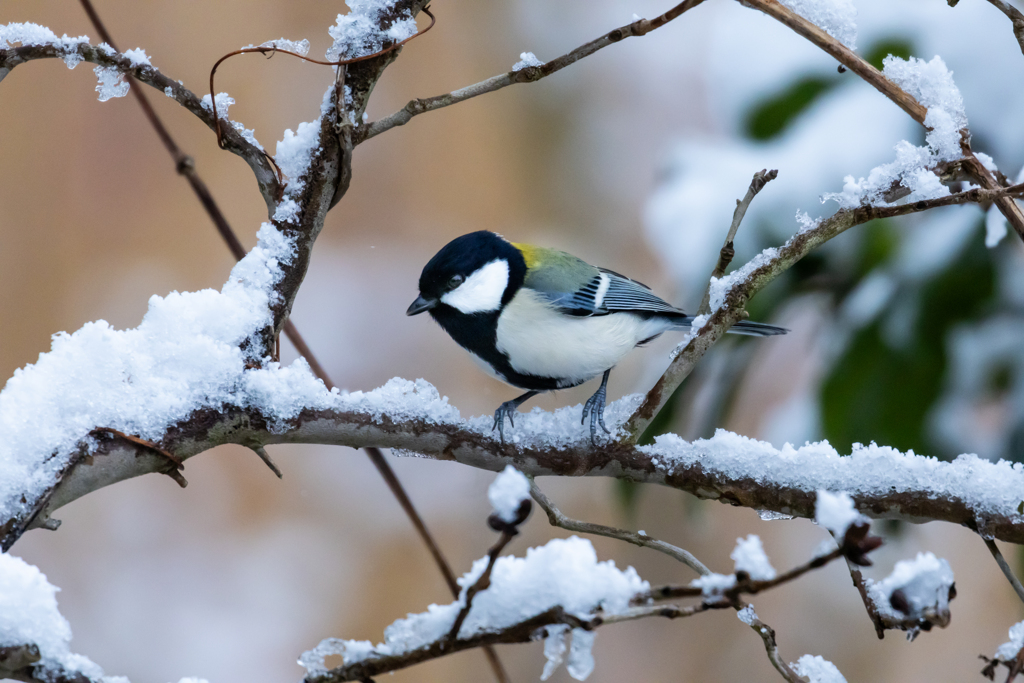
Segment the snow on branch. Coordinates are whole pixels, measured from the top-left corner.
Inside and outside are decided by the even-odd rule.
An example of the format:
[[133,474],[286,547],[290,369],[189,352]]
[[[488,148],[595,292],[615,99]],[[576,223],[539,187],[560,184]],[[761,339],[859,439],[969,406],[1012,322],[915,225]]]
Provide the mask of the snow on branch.
[[[385,629],[383,643],[329,638],[301,656],[300,662],[307,670],[306,683],[331,683],[366,679],[460,651],[489,644],[544,640],[545,665],[540,680],[547,680],[568,656],[567,670],[574,679],[585,680],[594,669],[594,630],[603,625],[650,617],[676,618],[693,616],[712,609],[738,609],[740,618],[761,635],[773,665],[790,681],[800,681],[779,654],[773,630],[758,619],[752,607],[739,599],[740,594],[753,594],[782,585],[841,556],[869,565],[864,556],[880,544],[880,540],[867,535],[867,526],[847,536],[840,548],[826,556],[820,556],[780,576],[775,575],[756,536],[738,540],[733,556],[737,570],[730,576],[709,573],[686,587],[651,588],[631,567],[621,571],[610,561],[599,562],[591,542],[575,537],[551,540],[545,546],[529,549],[524,557],[496,557],[516,534],[530,512],[527,481],[516,469],[505,469],[488,492],[496,509],[487,522],[503,536],[458,582],[463,589],[455,602],[399,619]],[[655,605],[656,601],[680,597],[700,598],[700,603],[691,606]],[[325,669],[325,657],[339,654],[344,662],[332,670]],[[502,515],[513,506],[507,501],[519,501],[511,521]],[[571,646],[565,643],[571,633]]]
[[[962,122],[959,142],[964,159],[963,168],[983,189],[994,190],[1001,187],[992,171],[970,148],[970,132],[966,127],[966,116],[951,115],[952,122],[941,113],[929,115],[934,108],[948,114],[958,109],[939,71],[945,71],[945,65],[935,61],[925,64],[919,60],[905,68],[898,66],[887,70],[888,74],[879,71],[842,42],[814,22],[816,16],[805,18],[777,0],[743,0],[743,4],[767,14],[817,46],[856,74],[902,109],[916,121],[930,131],[940,131],[929,140],[929,146],[939,156],[947,155],[953,143],[949,130],[951,123]],[[1024,240],[1024,211],[1009,197],[1002,196],[995,199],[995,205]],[[937,182],[927,179],[918,172],[912,174],[911,189],[918,191],[921,198],[935,197]],[[911,150],[898,148],[897,161],[886,173],[917,169],[923,159],[907,156]],[[932,72],[926,78],[920,78],[928,69]],[[954,98],[959,101],[959,92]],[[958,113],[962,113],[962,102]]]
[[[748,297],[815,247],[858,222],[1024,190],[1019,186],[999,191],[977,190],[895,207],[847,209],[798,234],[780,248],[766,251],[720,282],[719,306],[644,400],[630,396],[609,406],[608,422],[621,425],[618,435],[594,448],[578,425],[579,407],[548,413],[536,410],[522,418],[523,426],[506,446],[492,438],[489,417],[465,420],[429,384],[396,379],[374,392],[330,393],[301,360],[285,368],[266,357],[265,332],[274,321],[289,274],[297,278],[295,263],[304,236],[265,224],[258,247],[239,263],[223,290],[155,297],[140,328],[117,333],[104,323],[91,323],[72,335],[56,335],[52,351],[15,375],[0,396],[0,452],[11,465],[0,482],[0,540],[6,549],[29,527],[53,526],[49,515],[64,504],[98,488],[131,477],[176,468],[161,451],[183,460],[222,443],[238,443],[252,448],[278,443],[313,443],[393,448],[497,471],[511,463],[527,475],[611,476],[671,486],[702,497],[795,516],[812,517],[817,490],[847,491],[868,516],[955,522],[1001,540],[1024,541],[1024,517],[1018,511],[1024,488],[1023,466],[963,456],[952,463],[874,445],[857,448],[846,458],[826,443],[780,448],[721,431],[712,439],[689,443],[673,435],[660,435],[653,446],[637,447],[634,440],[652,402],[682,360],[692,364],[738,318]],[[91,435],[96,429],[119,431],[152,443],[153,448],[120,438],[99,439]]]

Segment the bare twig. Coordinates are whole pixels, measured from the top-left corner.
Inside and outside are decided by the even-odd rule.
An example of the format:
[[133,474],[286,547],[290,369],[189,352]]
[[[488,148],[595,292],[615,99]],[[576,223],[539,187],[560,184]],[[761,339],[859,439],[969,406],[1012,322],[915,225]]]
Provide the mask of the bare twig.
[[768,658],[774,667],[785,680],[791,683],[805,683],[803,679],[787,664],[779,652],[774,629],[755,616],[750,619],[748,624],[763,641]]
[[994,540],[983,537],[984,542],[1006,578],[1010,583],[1018,597],[1024,602],[1024,587],[1015,575],[1000,551]]
[[258,445],[250,446],[250,449],[257,454],[260,458],[280,480],[284,477],[281,471],[271,458],[270,456],[262,446]]
[[[391,53],[407,43],[424,34],[434,27],[436,19],[427,6],[420,10],[429,17],[431,21],[429,25],[411,36],[375,52],[349,59],[334,61],[326,61],[314,59],[302,54],[278,48],[274,46],[263,46],[248,48],[244,48],[230,52],[217,60],[211,69],[209,79],[211,103],[215,102],[215,89],[214,84],[216,72],[221,63],[235,56],[245,54],[254,54],[269,55],[283,54],[298,58],[304,61],[320,65],[341,67],[372,59]],[[223,148],[222,129],[216,106],[214,104],[214,126],[219,146]],[[340,73],[345,71],[341,68]]]
[[[815,557],[809,561],[771,580],[762,580],[738,579],[733,587],[725,590],[720,594],[722,600],[730,604],[735,604],[740,595],[754,595],[795,580],[804,574],[825,565],[838,558],[843,556],[843,550],[838,548],[829,554]],[[702,588],[686,585],[666,585],[652,588],[649,593],[638,597],[637,601],[641,602],[647,599],[658,600],[676,598],[700,597],[704,595]]]
[[719,258],[706,287],[696,315],[706,315],[710,310],[710,288],[712,279],[721,278],[725,272],[735,255],[733,243],[739,227],[752,200],[766,184],[777,177],[779,171],[775,170],[768,171],[763,169],[762,171],[755,173],[745,195],[741,200],[737,200],[737,204],[729,230],[720,253]]
[[449,643],[454,642],[457,638],[460,629],[471,609],[473,600],[476,594],[490,586],[490,576],[499,554],[515,536],[514,530],[504,530],[499,540],[487,553],[488,562],[484,571],[474,584],[466,590],[465,604],[458,614],[446,638]]
[[[1013,33],[1024,55],[1024,14],[1019,10],[1004,0],[989,0],[987,1],[1005,14],[1011,21]],[[954,1],[949,4],[955,4]]]
[[405,125],[415,116],[446,107],[519,83],[526,83],[538,81],[608,46],[630,37],[642,36],[670,22],[688,10],[701,4],[704,0],[686,0],[663,14],[651,20],[642,19],[616,29],[540,66],[524,68],[518,71],[511,71],[445,94],[429,98],[412,100],[401,110],[361,128],[356,144],[360,143],[398,126]]
[[657,539],[644,535],[598,524],[580,521],[567,517],[556,507],[551,502],[531,479],[531,497],[546,511],[550,525],[571,531],[598,535],[625,541],[638,546],[654,549],[667,555],[683,563],[701,575],[711,574],[709,569],[688,551]]
[[[781,4],[778,0],[743,0],[743,4],[761,11],[782,23],[817,46],[840,62],[900,107],[922,126],[926,125],[927,108],[886,77],[873,66],[819,27]],[[993,175],[977,158],[970,148],[968,131],[964,129],[960,132],[963,139],[964,167],[984,189],[995,190],[999,185]],[[999,197],[994,201],[1017,233],[1024,241],[1024,212],[1008,197]]]
[[731,288],[724,307],[717,310],[672,361],[662,376],[648,392],[645,399],[630,418],[622,425],[623,441],[633,443],[637,441],[677,388],[692,371],[700,359],[723,335],[728,328],[742,318],[747,301],[758,291],[814,249],[850,228],[875,219],[896,217],[940,207],[968,203],[994,202],[1001,198],[1007,199],[1024,195],[1024,183],[1009,187],[987,190],[978,188],[933,199],[887,207],[863,206],[853,209],[844,209],[823,220],[815,227],[796,234],[769,259],[748,273]]
[[854,585],[857,589],[862,600],[868,615],[871,620],[879,639],[884,639],[884,635],[886,627],[873,600],[869,596],[867,587],[861,570],[848,561],[847,565]]

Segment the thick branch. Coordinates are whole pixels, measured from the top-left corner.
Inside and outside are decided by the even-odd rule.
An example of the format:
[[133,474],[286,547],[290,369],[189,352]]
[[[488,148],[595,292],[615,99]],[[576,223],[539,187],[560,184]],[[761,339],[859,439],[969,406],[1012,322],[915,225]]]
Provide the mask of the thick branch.
[[439,96],[412,100],[402,109],[361,129],[356,139],[357,144],[409,122],[415,116],[446,107],[519,83],[526,83],[538,81],[576,62],[626,38],[642,36],[668,23],[690,9],[700,4],[704,0],[685,0],[667,12],[651,20],[642,19],[616,29],[540,66],[530,67],[497,75],[486,80]]
[[[717,468],[715,461],[694,457],[710,446],[702,440],[688,445],[674,437],[662,447],[638,448],[630,439],[594,446],[585,438],[553,444],[546,432],[531,438],[519,429],[520,446],[504,445],[464,422],[438,422],[419,416],[360,412],[338,397],[339,408],[331,411],[305,411],[280,430],[255,409],[198,408],[192,416],[168,431],[158,445],[183,460],[220,444],[263,445],[278,443],[314,443],[366,447],[396,448],[495,471],[513,463],[527,475],[613,476],[634,481],[662,484],[736,505],[812,518],[816,489],[837,487],[830,479],[774,477],[766,481],[762,469]],[[854,225],[873,219],[907,214],[930,208],[1024,194],[1024,184],[993,191],[977,189],[941,198],[892,207],[865,207],[842,211],[809,230],[795,236],[769,258],[759,258],[729,276],[737,279],[724,302],[679,356],[691,366],[740,315],[749,297],[813,248]],[[51,488],[11,518],[0,521],[0,546],[6,550],[27,529],[48,525],[52,511],[98,488],[142,474],[167,471],[168,461],[150,450],[121,442],[107,442],[88,456],[84,447],[55,477]],[[927,480],[918,487],[891,491],[885,486],[850,491],[862,512],[880,518],[898,518],[916,521],[942,520],[974,528],[981,522],[984,533],[1009,542],[1024,543],[1024,518],[1014,510],[977,509],[980,503],[960,493],[930,488]],[[634,432],[661,408],[657,394],[689,370],[675,363],[645,399],[643,406],[622,426]],[[934,476],[947,476],[956,463],[934,463]],[[765,457],[780,457],[779,453],[764,443]]]

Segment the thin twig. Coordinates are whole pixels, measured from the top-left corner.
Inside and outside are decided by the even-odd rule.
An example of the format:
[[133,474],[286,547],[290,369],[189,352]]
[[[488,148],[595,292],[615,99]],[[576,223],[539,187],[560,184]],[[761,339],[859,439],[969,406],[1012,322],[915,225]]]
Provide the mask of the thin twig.
[[447,642],[451,643],[455,641],[462,626],[472,607],[473,599],[478,592],[485,590],[490,586],[490,577],[495,563],[500,553],[514,537],[515,533],[511,530],[502,531],[500,539],[487,553],[488,563],[483,573],[466,592],[465,604],[457,615],[452,627],[446,637]]
[[733,243],[739,227],[752,200],[766,184],[777,177],[779,171],[775,170],[768,171],[763,169],[762,171],[755,173],[745,195],[741,200],[737,200],[737,204],[729,230],[720,253],[719,258],[706,287],[696,315],[706,315],[710,309],[710,289],[712,280],[722,277],[735,255]]
[[[795,580],[804,574],[825,565],[838,558],[843,556],[843,550],[838,548],[829,554],[815,557],[806,563],[802,564],[787,572],[769,580],[752,580],[748,579],[739,581],[731,588],[722,591],[721,596],[725,602],[735,603],[740,595],[754,595]],[[649,593],[639,596],[637,600],[642,601],[646,599],[660,600],[674,598],[700,597],[704,595],[702,588],[688,585],[666,585],[652,588]]]
[[652,537],[620,529],[573,519],[566,516],[546,497],[533,480],[531,480],[531,496],[546,512],[551,525],[574,532],[598,535],[625,541],[638,546],[654,549],[667,555],[685,564],[700,575],[707,575],[711,573],[709,569],[688,551]]
[[[177,170],[186,177],[235,259],[240,261],[246,254],[243,246],[196,170],[192,157],[183,153],[153,108],[141,88],[131,88],[148,119],[174,160]],[[364,449],[426,546],[454,597],[458,598],[459,588],[449,564],[396,475],[378,448],[370,447]],[[284,323],[283,330],[299,354],[305,358],[313,372],[330,390],[335,386],[324,368],[310,349],[290,318]],[[81,0],[83,7],[102,39],[113,48],[115,43],[89,0]],[[486,646],[485,654],[499,683],[507,683],[509,679],[493,648]],[[260,445],[255,451],[280,479],[283,475]],[[182,487],[187,483],[176,470],[171,475]],[[430,29],[435,21],[434,16],[425,10],[432,23],[417,36]],[[173,460],[173,455],[156,449]]]
[[[742,0],[742,4],[760,11],[779,21],[823,50],[851,70],[901,108],[922,126],[926,126],[927,108],[885,76],[873,66],[819,27],[786,7],[776,0]],[[964,167],[983,188],[991,190],[1000,186],[991,172],[980,162],[971,149],[969,130],[961,130]],[[1015,202],[1005,197],[1000,197],[994,202],[1023,241],[1024,239],[1024,214]]]
[[361,128],[356,145],[393,128],[404,125],[415,116],[446,107],[519,83],[526,83],[538,81],[608,46],[630,37],[642,36],[670,22],[688,10],[701,4],[704,0],[685,0],[663,14],[651,20],[641,19],[612,31],[540,66],[528,67],[498,75],[472,85],[438,96],[412,100],[401,110]]
[[862,600],[868,615],[871,620],[879,639],[884,639],[886,627],[879,612],[874,602],[869,596],[867,587],[861,570],[851,563],[847,561],[847,565],[852,579],[853,584],[857,589]]
[[259,445],[255,445],[250,447],[253,452],[257,454],[260,458],[280,480],[284,477],[281,471],[263,447]]
[[349,59],[334,61],[325,61],[314,59],[302,54],[278,48],[274,46],[264,46],[238,49],[227,54],[216,61],[211,70],[209,78],[211,105],[213,109],[214,126],[219,146],[223,148],[222,129],[216,105],[214,81],[216,72],[221,63],[232,57],[239,55],[256,53],[264,55],[284,54],[298,58],[304,61],[327,66],[344,66],[376,58],[396,50],[405,44],[424,34],[434,27],[436,19],[427,6],[420,10],[429,17],[431,21],[427,27],[404,39],[378,51]]
[[[1014,35],[1020,47],[1022,54],[1024,54],[1024,13],[1003,0],[989,0],[987,1],[1005,14],[1011,21]],[[956,4],[954,0],[950,0],[951,6]]]
[[994,540],[982,537],[990,552],[1014,590],[1018,597],[1024,602],[1024,587],[1014,574],[1011,568],[1001,553]]
[[777,644],[775,630],[755,616],[747,623],[762,639],[770,662],[783,678],[790,683],[805,683],[804,679],[794,672],[781,655]]

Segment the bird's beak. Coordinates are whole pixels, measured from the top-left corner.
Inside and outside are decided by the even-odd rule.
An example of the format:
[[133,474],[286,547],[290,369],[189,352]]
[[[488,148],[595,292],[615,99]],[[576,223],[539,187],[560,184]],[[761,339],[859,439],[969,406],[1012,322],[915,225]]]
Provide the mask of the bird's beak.
[[410,306],[407,310],[407,315],[410,316],[416,315],[433,308],[438,304],[438,300],[434,299],[429,299],[419,296]]

